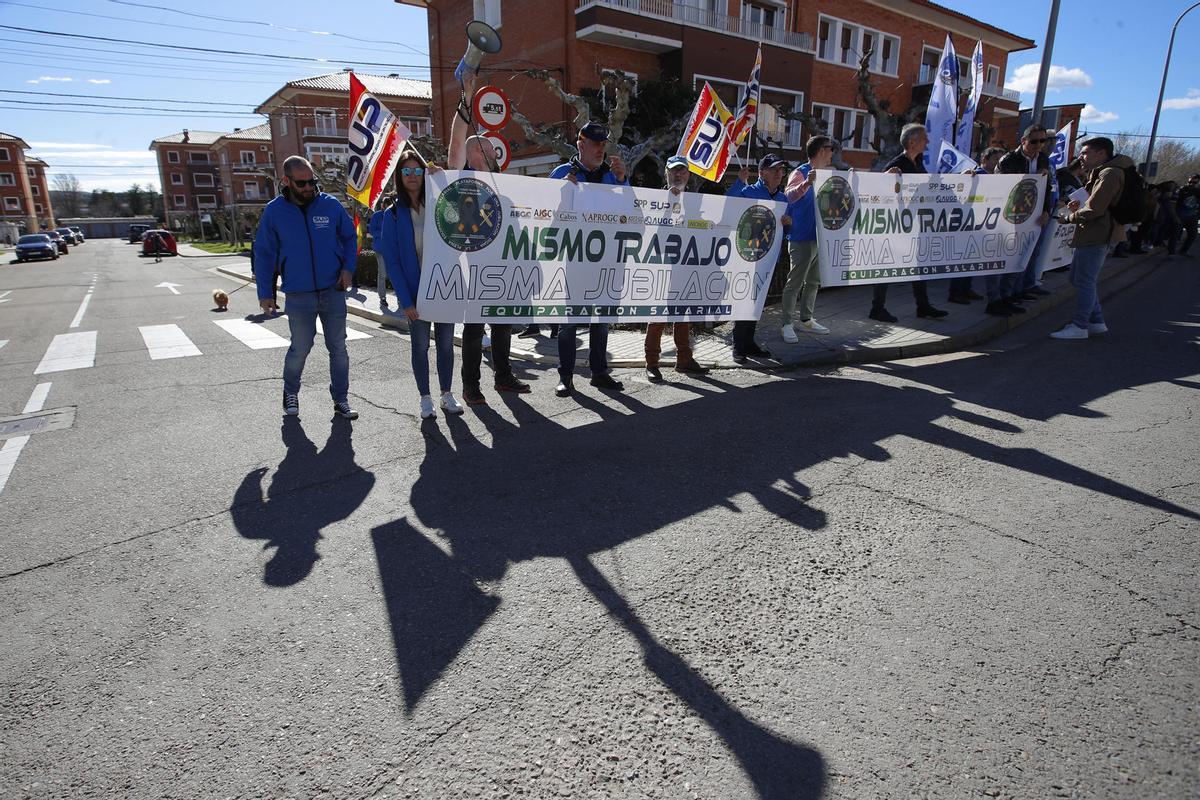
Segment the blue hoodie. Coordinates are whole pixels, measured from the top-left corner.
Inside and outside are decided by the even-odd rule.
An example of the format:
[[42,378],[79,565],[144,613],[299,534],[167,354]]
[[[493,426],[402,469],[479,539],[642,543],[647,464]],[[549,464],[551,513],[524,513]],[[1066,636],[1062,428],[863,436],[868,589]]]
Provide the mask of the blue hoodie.
[[553,179],[566,179],[569,174],[574,171],[579,182],[600,183],[611,185],[629,186],[628,172],[625,181],[619,181],[611,171],[604,164],[596,170],[589,173],[575,157],[566,163],[557,166],[548,176]]
[[280,287],[284,293],[311,292],[331,288],[337,281],[341,270],[353,272],[356,266],[357,236],[352,219],[338,200],[326,193],[319,193],[310,204],[303,208],[292,203],[281,195],[266,205],[253,243],[258,295],[261,300],[272,297],[273,272],[278,269],[282,279]]
[[388,277],[395,288],[401,309],[414,307],[419,287],[421,267],[417,257],[411,211],[408,206],[397,201],[392,207],[373,216],[371,221],[380,220],[380,231],[375,240],[375,251],[383,257]]

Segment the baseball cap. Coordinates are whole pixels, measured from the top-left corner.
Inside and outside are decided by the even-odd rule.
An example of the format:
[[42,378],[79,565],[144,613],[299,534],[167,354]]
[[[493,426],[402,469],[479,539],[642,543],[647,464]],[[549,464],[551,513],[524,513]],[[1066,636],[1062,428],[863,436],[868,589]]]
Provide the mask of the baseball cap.
[[600,123],[592,121],[584,125],[579,131],[579,136],[596,142],[607,142],[609,137],[607,128]]
[[687,159],[679,155],[675,155],[668,158],[665,163],[666,169],[670,169],[679,166],[688,166],[688,162]]
[[762,157],[759,163],[759,171],[779,166],[786,166],[786,162],[785,162],[775,154],[769,153]]

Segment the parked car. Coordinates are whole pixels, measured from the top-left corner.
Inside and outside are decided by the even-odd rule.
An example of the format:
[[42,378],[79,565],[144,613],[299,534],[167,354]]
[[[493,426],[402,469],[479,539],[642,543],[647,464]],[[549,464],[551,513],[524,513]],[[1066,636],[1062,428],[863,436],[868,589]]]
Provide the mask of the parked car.
[[63,227],[55,230],[70,244],[78,244],[82,241],[71,228]]
[[142,239],[142,256],[155,256],[156,250],[163,255],[178,255],[176,240],[170,232],[165,230],[149,230],[144,233]]
[[129,237],[129,243],[133,243],[136,244],[142,241],[142,237],[144,233],[151,229],[151,226],[146,224],[131,224],[128,231]]
[[44,230],[41,233],[46,235],[55,242],[60,253],[65,254],[69,253],[69,242],[56,230]]
[[70,226],[70,228],[76,235],[78,243],[83,243],[86,239],[85,234],[82,228],[78,226]]
[[17,261],[21,262],[43,258],[57,259],[59,256],[57,247],[50,237],[44,233],[21,235],[15,248]]

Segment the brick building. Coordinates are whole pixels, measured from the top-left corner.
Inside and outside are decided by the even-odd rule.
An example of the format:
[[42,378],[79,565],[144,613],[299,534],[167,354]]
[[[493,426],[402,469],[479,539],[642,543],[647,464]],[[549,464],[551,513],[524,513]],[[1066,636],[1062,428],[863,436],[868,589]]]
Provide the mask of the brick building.
[[184,131],[154,139],[149,148],[156,152],[167,228],[176,229],[184,227],[184,221],[197,215],[222,208],[222,183],[217,157],[211,148],[224,133],[208,131]]
[[276,195],[275,167],[271,136],[270,124],[265,122],[252,128],[236,129],[230,133],[219,136],[209,148],[215,154],[220,176],[222,206],[235,207],[244,210],[260,208]]
[[[800,122],[781,119],[774,107],[818,116],[843,143],[843,156],[852,167],[869,167],[876,157],[874,124],[859,97],[855,74],[861,53],[871,51],[872,85],[897,113],[927,101],[946,34],[952,35],[965,79],[976,40],[984,43],[985,87],[979,110],[975,150],[982,134],[1018,113],[1019,94],[1003,88],[1009,53],[1032,48],[1035,42],[926,0],[823,0],[814,4],[792,0],[503,0],[394,0],[398,3],[427,8],[435,133],[444,140],[460,91],[451,71],[441,67],[455,63],[465,47],[464,27],[471,18],[481,18],[501,32],[504,50],[483,60],[484,78],[499,83],[522,112],[536,122],[569,126],[575,112],[552,96],[539,81],[512,72],[529,66],[547,69],[572,92],[599,87],[604,70],[618,68],[639,82],[660,76],[674,77],[698,89],[706,80],[735,108],[760,40],[763,44],[763,96],[757,129],[765,142],[755,150],[770,147],[794,163],[803,160],[803,141],[814,132]],[[515,145],[509,171],[544,175],[558,159],[527,141],[522,128],[512,122],[502,133]],[[505,27],[505,18],[521,23]]]
[[[1075,157],[1075,140],[1082,134],[1081,119],[1084,103],[1049,106],[1043,108],[1042,124],[1051,132],[1055,132],[1073,122],[1073,139],[1068,146],[1068,158]],[[1020,140],[1020,133],[1032,122],[1032,109],[1020,109],[1019,116],[1006,117],[998,127],[994,138],[996,144],[1012,149],[1016,147]]]
[[19,232],[32,232],[57,226],[46,176],[47,164],[40,159],[25,155],[29,145],[19,137],[0,132],[0,221],[14,225]]

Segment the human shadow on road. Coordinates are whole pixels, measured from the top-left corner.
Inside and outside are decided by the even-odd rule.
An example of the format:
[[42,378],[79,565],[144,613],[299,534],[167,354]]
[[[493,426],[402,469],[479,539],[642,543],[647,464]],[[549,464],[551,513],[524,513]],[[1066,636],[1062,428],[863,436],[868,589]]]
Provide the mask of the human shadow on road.
[[320,452],[304,431],[299,417],[284,417],[281,432],[287,452],[275,471],[265,495],[261,484],[268,468],[258,468],[247,474],[234,494],[231,515],[238,533],[245,538],[266,540],[262,549],[275,548],[275,553],[264,569],[263,582],[270,586],[283,587],[294,585],[308,576],[319,558],[317,547],[323,528],[350,516],[366,498],[375,483],[375,475],[356,464],[352,442],[352,423],[339,417],[332,418],[329,437]]

